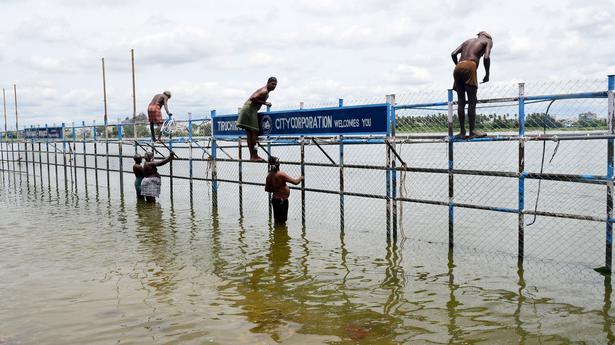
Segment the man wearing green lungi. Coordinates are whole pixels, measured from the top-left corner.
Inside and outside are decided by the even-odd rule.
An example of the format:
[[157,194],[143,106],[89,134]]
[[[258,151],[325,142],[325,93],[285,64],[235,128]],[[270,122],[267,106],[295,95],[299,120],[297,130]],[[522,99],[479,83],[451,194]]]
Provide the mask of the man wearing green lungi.
[[246,132],[248,145],[250,153],[250,160],[255,161],[263,161],[265,160],[258,156],[256,145],[260,128],[258,121],[258,111],[262,105],[271,106],[271,103],[267,101],[270,92],[276,89],[277,83],[277,79],[271,76],[268,80],[266,85],[256,90],[244,104],[240,110],[237,122],[237,127],[244,129]]

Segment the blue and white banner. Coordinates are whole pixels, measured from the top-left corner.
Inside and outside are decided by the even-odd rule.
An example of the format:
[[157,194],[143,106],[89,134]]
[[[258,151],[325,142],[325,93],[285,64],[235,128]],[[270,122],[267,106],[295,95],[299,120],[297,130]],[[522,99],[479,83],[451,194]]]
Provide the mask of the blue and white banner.
[[50,127],[46,128],[27,128],[23,130],[23,138],[50,138],[59,139],[63,138],[63,132],[62,127]]
[[[259,135],[264,136],[312,136],[357,135],[386,135],[388,131],[388,104],[376,104],[372,105],[298,110],[258,113],[260,130]],[[245,136],[245,131],[236,126],[237,115],[222,115],[212,117],[213,135],[217,138]]]

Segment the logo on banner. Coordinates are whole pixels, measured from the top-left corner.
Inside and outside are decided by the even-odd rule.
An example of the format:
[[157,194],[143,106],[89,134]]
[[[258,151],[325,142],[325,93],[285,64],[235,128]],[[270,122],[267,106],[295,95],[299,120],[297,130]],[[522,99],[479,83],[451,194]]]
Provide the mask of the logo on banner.
[[261,120],[261,124],[262,134],[267,135],[269,135],[270,134],[273,127],[272,119],[271,118],[269,115],[264,115]]

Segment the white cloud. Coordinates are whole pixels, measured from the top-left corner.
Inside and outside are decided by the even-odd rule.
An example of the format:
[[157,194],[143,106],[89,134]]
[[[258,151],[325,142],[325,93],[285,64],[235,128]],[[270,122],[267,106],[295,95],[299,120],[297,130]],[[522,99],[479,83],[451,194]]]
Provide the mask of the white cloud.
[[129,1],[121,0],[106,0],[102,1],[98,0],[62,0],[61,4],[68,7],[85,7],[90,9],[92,8],[96,9],[100,8],[111,9],[115,9],[119,7],[128,7],[141,6],[142,0],[133,0]]
[[286,61],[284,59],[273,55],[268,53],[261,52],[257,52],[250,55],[248,59],[249,66],[254,68],[268,66],[274,64],[282,64]]
[[541,50],[537,45],[537,40],[528,36],[522,36],[517,35],[513,36],[505,36],[496,41],[494,39],[494,51],[499,59],[504,60],[514,60],[518,61],[523,60],[528,61],[537,58],[536,53]]
[[142,110],[153,94],[167,88],[173,91],[172,110],[178,113],[206,113],[213,108],[235,110],[270,74],[278,76],[281,84],[271,97],[275,107],[296,107],[301,100],[311,104],[335,104],[337,97],[381,100],[385,93],[399,93],[411,88],[433,86],[444,91],[452,84],[450,52],[465,39],[472,37],[480,30],[487,30],[495,37],[491,71],[493,83],[511,83],[518,80],[541,80],[581,78],[603,78],[605,74],[615,72],[612,60],[615,48],[608,38],[615,29],[615,0],[562,1],[522,0],[517,2],[436,0],[428,2],[361,0],[301,0],[286,2],[263,0],[257,9],[238,0],[216,1],[184,1],[170,4],[164,1],[125,1],[65,0],[50,2],[39,0],[9,1],[3,0],[3,24],[7,31],[0,38],[1,81],[5,87],[17,83],[22,96],[24,118],[51,114],[79,120],[98,117],[102,110],[100,57],[106,58],[110,114],[132,113],[129,49],[135,48],[138,108]]
[[76,69],[69,63],[65,59],[44,57],[36,56],[32,56],[27,64],[30,68],[46,72],[56,72],[54,73],[63,72],[74,72]]
[[424,84],[432,81],[432,77],[430,72],[425,68],[409,65],[402,65],[397,66],[394,70],[386,74],[386,78],[385,79],[389,82],[397,84],[406,84],[415,85]]
[[149,17],[145,20],[144,24],[153,28],[154,27],[168,27],[174,24],[175,22],[169,18],[165,16],[161,15],[154,15]]
[[190,63],[206,59],[218,53],[230,50],[234,44],[227,42],[222,42],[218,40],[209,31],[194,27],[181,27],[174,30],[143,36],[132,41],[127,45],[133,47],[138,51],[141,57],[140,62],[148,64],[171,65]]
[[51,43],[57,43],[69,41],[74,37],[71,33],[72,29],[69,20],[56,14],[45,16],[35,14],[19,22],[13,32],[13,40],[28,40]]
[[377,0],[365,0],[361,1],[345,0],[301,0],[297,3],[299,11],[306,11],[313,14],[321,16],[351,15],[359,13],[372,13],[372,12],[385,9],[382,2]]

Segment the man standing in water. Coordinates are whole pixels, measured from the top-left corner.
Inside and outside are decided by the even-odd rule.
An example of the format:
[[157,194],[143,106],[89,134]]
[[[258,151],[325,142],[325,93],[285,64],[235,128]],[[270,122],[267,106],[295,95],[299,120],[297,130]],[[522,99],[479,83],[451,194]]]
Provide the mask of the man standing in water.
[[271,103],[267,101],[270,92],[276,89],[277,83],[277,79],[271,76],[268,80],[266,85],[256,90],[244,104],[239,113],[237,123],[237,127],[246,130],[247,141],[250,153],[250,160],[255,161],[263,161],[265,160],[258,156],[256,145],[259,133],[258,112],[262,105],[271,106]]
[[137,201],[139,201],[143,200],[143,197],[141,193],[141,184],[144,176],[142,163],[142,156],[136,153],[133,157],[135,163],[133,166],[133,172],[135,176],[135,182],[134,184],[136,192],[137,197]]
[[157,197],[159,197],[161,188],[161,178],[156,167],[164,165],[173,160],[174,152],[171,151],[168,157],[160,161],[154,161],[154,152],[148,152],[144,155],[145,161],[143,168],[143,174],[144,176],[141,185],[141,193],[146,199],[147,203],[155,202]]
[[[477,94],[478,83],[477,80],[477,70],[481,56],[483,56],[485,71],[484,83],[489,81],[490,59],[490,55],[493,44],[491,35],[484,31],[478,33],[477,38],[472,38],[465,41],[451,53],[452,59],[455,64],[455,68],[453,73],[454,79],[454,84],[453,89],[457,92],[458,104],[458,115],[460,123],[460,132],[458,137],[462,139],[466,138],[465,125],[465,114],[464,109],[466,102],[468,105],[469,129],[469,138],[477,138],[484,137],[488,134],[475,129]],[[461,54],[459,63],[456,55]]]
[[280,163],[278,157],[270,156],[268,161],[269,167],[269,172],[267,178],[266,177],[265,191],[273,193],[271,202],[272,204],[275,222],[277,224],[283,224],[287,221],[288,207],[288,199],[290,192],[290,188],[285,184],[288,182],[297,185],[303,181],[305,177],[301,176],[298,178],[294,179],[280,170]]
[[[150,103],[148,107],[148,119],[150,124],[150,128],[152,141],[160,141],[161,137],[161,127],[163,123],[161,112],[161,107],[164,106],[165,111],[170,118],[173,114],[168,111],[168,101],[171,97],[171,91],[165,91],[161,94],[156,94]],[[157,125],[159,131],[158,138],[155,137],[154,125]]]

